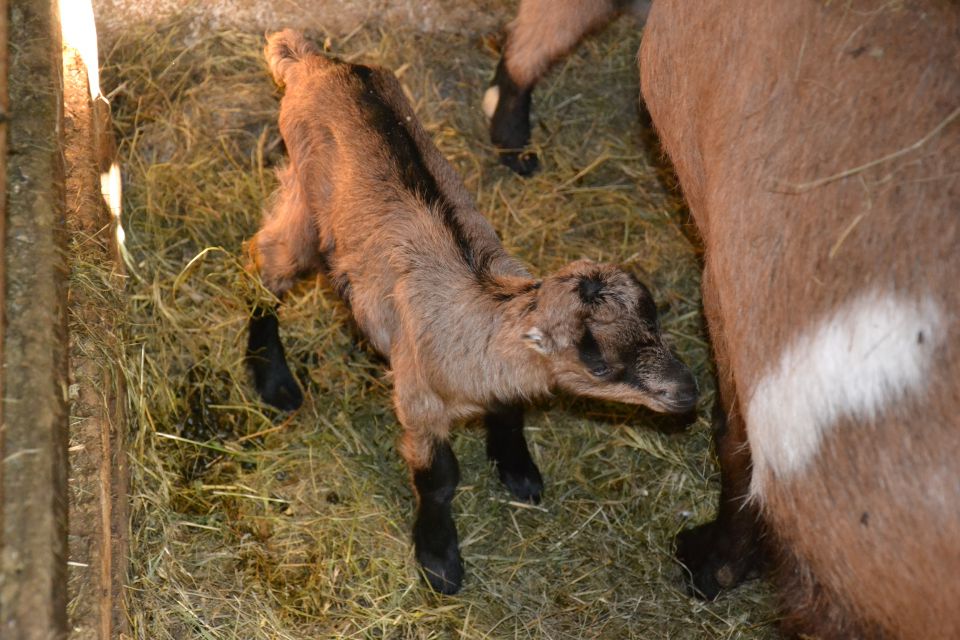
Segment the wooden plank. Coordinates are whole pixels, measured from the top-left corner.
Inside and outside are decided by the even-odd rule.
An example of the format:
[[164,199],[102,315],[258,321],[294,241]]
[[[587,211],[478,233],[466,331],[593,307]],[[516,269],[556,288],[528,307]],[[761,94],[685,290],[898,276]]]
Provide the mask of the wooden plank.
[[[70,235],[71,289],[69,298],[71,387],[70,434],[69,601],[71,640],[107,640],[120,637],[126,630],[126,616],[123,607],[123,588],[126,575],[128,535],[127,484],[123,374],[119,366],[124,356],[122,342],[124,330],[123,278],[110,212],[101,194],[100,174],[117,158],[108,103],[101,97],[91,103],[87,70],[81,55],[65,41],[63,68],[64,88],[64,152],[66,175],[67,228]],[[109,291],[98,286],[92,292],[86,282],[111,283]]]
[[[8,86],[8,0],[0,0],[0,239],[5,238],[6,200],[6,174],[7,136],[9,113]],[[0,305],[5,299],[5,264],[4,243],[0,240]],[[0,363],[3,363],[3,344],[2,337],[4,329],[4,313],[0,312]],[[0,409],[0,461],[4,460],[2,455],[4,438],[2,424],[2,409]],[[3,517],[3,510],[0,508],[0,545],[2,545]],[[3,398],[3,372],[0,366],[0,398]],[[0,504],[3,504],[4,496],[2,477],[0,475]]]
[[3,489],[0,565],[0,637],[28,640],[46,640],[66,637],[67,394],[64,201],[61,145],[62,103],[59,22],[53,0],[20,0],[9,10],[8,73],[9,108],[5,227],[2,238],[5,294],[2,304],[5,321],[2,336],[3,395],[0,404],[3,438],[0,453],[0,479]]
[[[3,243],[7,205],[7,122],[9,110],[9,102],[7,96],[7,0],[0,0],[0,211],[5,212],[0,217],[0,300],[6,299],[4,292]],[[3,398],[3,371],[0,369],[0,398]],[[3,336],[3,314],[0,312],[0,336]],[[3,340],[0,340],[0,362],[3,362]],[[3,425],[3,403],[0,403],[0,425]],[[3,503],[3,482],[0,482],[0,503]],[[0,510],[0,531],[3,531],[3,512]],[[0,448],[3,448],[3,430],[0,428]]]

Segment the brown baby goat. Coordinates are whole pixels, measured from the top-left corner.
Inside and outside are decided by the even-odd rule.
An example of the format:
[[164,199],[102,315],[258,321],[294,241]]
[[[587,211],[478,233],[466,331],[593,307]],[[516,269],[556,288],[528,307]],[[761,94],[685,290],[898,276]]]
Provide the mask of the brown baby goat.
[[[359,328],[393,368],[394,406],[404,430],[400,450],[410,469],[418,503],[414,534],[416,556],[434,590],[454,594],[461,586],[463,569],[450,507],[460,471],[448,439],[452,424],[483,414],[487,430],[487,450],[507,488],[520,500],[539,501],[543,483],[523,437],[523,402],[556,388],[587,396],[645,405],[661,412],[687,412],[696,404],[697,388],[692,374],[664,345],[651,293],[630,274],[614,266],[580,260],[539,282],[505,252],[489,222],[478,212],[461,181],[420,126],[395,77],[388,70],[330,60],[294,30],[270,35],[265,53],[276,82],[285,86],[279,124],[291,160],[279,173],[281,184],[249,249],[265,287],[281,298],[300,277],[323,271],[350,309]],[[248,355],[257,388],[266,402],[282,409],[296,409],[303,397],[284,359],[275,312],[260,309],[251,319]]]

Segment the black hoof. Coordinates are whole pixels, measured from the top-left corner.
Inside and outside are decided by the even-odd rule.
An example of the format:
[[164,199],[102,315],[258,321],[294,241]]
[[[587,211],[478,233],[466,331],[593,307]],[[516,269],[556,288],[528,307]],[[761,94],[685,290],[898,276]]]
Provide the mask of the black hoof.
[[534,504],[539,504],[541,500],[544,486],[542,477],[536,466],[531,462],[530,467],[522,472],[510,471],[499,468],[499,479],[518,500]]
[[443,595],[454,595],[461,589],[464,572],[463,563],[456,544],[443,549],[439,554],[421,548],[417,548],[416,557],[423,570],[425,579],[432,590]]
[[523,177],[528,177],[535,173],[539,168],[539,160],[535,153],[528,151],[521,152],[509,151],[498,151],[499,161],[517,174]]
[[246,361],[253,373],[254,386],[265,403],[284,411],[291,411],[300,407],[303,401],[303,395],[286,361],[284,350],[279,337],[276,311],[256,308],[250,321]]
[[256,384],[257,389],[264,402],[282,411],[292,411],[297,409],[303,404],[303,394],[289,370],[284,375],[273,375],[266,380],[263,385]]
[[708,600],[715,600],[723,590],[732,588],[746,579],[757,576],[760,553],[749,536],[739,536],[723,529],[716,520],[681,532],[676,537],[676,557],[687,570],[686,580],[688,592],[697,597]]
[[536,154],[525,150],[531,140],[530,108],[532,87],[519,87],[507,72],[503,58],[501,59],[491,85],[484,97],[484,110],[490,118],[490,139],[496,148],[500,162],[521,176],[530,176],[539,168],[539,162]]

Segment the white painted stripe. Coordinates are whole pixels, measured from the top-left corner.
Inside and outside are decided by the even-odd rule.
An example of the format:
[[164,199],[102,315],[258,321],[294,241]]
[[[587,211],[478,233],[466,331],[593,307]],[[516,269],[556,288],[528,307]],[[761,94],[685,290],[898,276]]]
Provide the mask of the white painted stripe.
[[803,470],[816,455],[826,433],[842,418],[868,422],[908,395],[922,391],[935,349],[945,336],[946,324],[938,304],[931,297],[907,298],[888,293],[870,292],[839,308],[798,339],[783,352],[776,365],[752,390],[746,409],[747,430],[753,462],[751,497],[762,500],[765,484],[772,473],[781,481]]
[[495,85],[488,88],[484,95],[482,102],[482,109],[487,118],[492,118],[496,110],[499,100],[499,87]]

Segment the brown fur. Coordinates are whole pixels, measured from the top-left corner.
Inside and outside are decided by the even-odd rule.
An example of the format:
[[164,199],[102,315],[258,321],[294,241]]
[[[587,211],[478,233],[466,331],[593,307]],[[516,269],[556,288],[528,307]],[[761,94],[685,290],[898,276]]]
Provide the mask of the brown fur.
[[606,25],[621,13],[631,8],[643,17],[649,8],[649,0],[522,0],[517,16],[510,24],[503,53],[490,86],[484,95],[482,105],[484,112],[490,119],[490,138],[501,162],[519,175],[529,176],[539,168],[539,158],[533,150],[527,148],[531,140],[531,105],[534,86],[552,65],[574,48],[585,35]]
[[[458,176],[423,131],[394,76],[387,70],[337,62],[321,55],[297,33],[289,30],[270,36],[266,55],[277,81],[286,86],[279,123],[291,160],[280,172],[281,185],[249,250],[265,286],[281,297],[298,279],[322,269],[349,304],[359,327],[378,351],[389,358],[393,374],[395,410],[405,430],[400,450],[412,470],[425,469],[454,422],[477,415],[499,402],[510,403],[544,395],[556,388],[590,396],[646,405],[661,411],[678,410],[678,393],[689,409],[695,389],[691,375],[664,346],[650,293],[623,269],[584,260],[576,262],[540,282],[504,251],[490,223],[479,213]],[[577,348],[589,328],[610,368],[610,375],[596,377],[580,359]],[[596,297],[586,302],[580,292],[585,280],[596,282]],[[626,367],[638,384],[617,381]]]
[[573,49],[585,35],[608,24],[633,4],[637,12],[645,15],[649,7],[649,2],[633,2],[621,0],[522,0],[516,17],[508,27],[508,36],[504,51],[504,62],[511,77],[521,87],[532,87],[556,61]]
[[[947,314],[947,333],[927,379],[924,395],[904,400],[867,424],[844,418],[828,433],[813,464],[787,483],[771,478],[761,508],[781,551],[783,600],[789,614],[784,630],[821,637],[960,638],[960,472],[960,322],[960,120],[929,136],[960,107],[960,7],[942,0],[903,3],[758,0],[748,10],[731,11],[730,3],[657,0],[649,17],[639,60],[643,95],[705,241],[707,319],[717,353],[725,407],[745,401],[774,358],[815,320],[872,287],[932,294]],[[748,434],[752,426],[740,424],[734,431]]]

